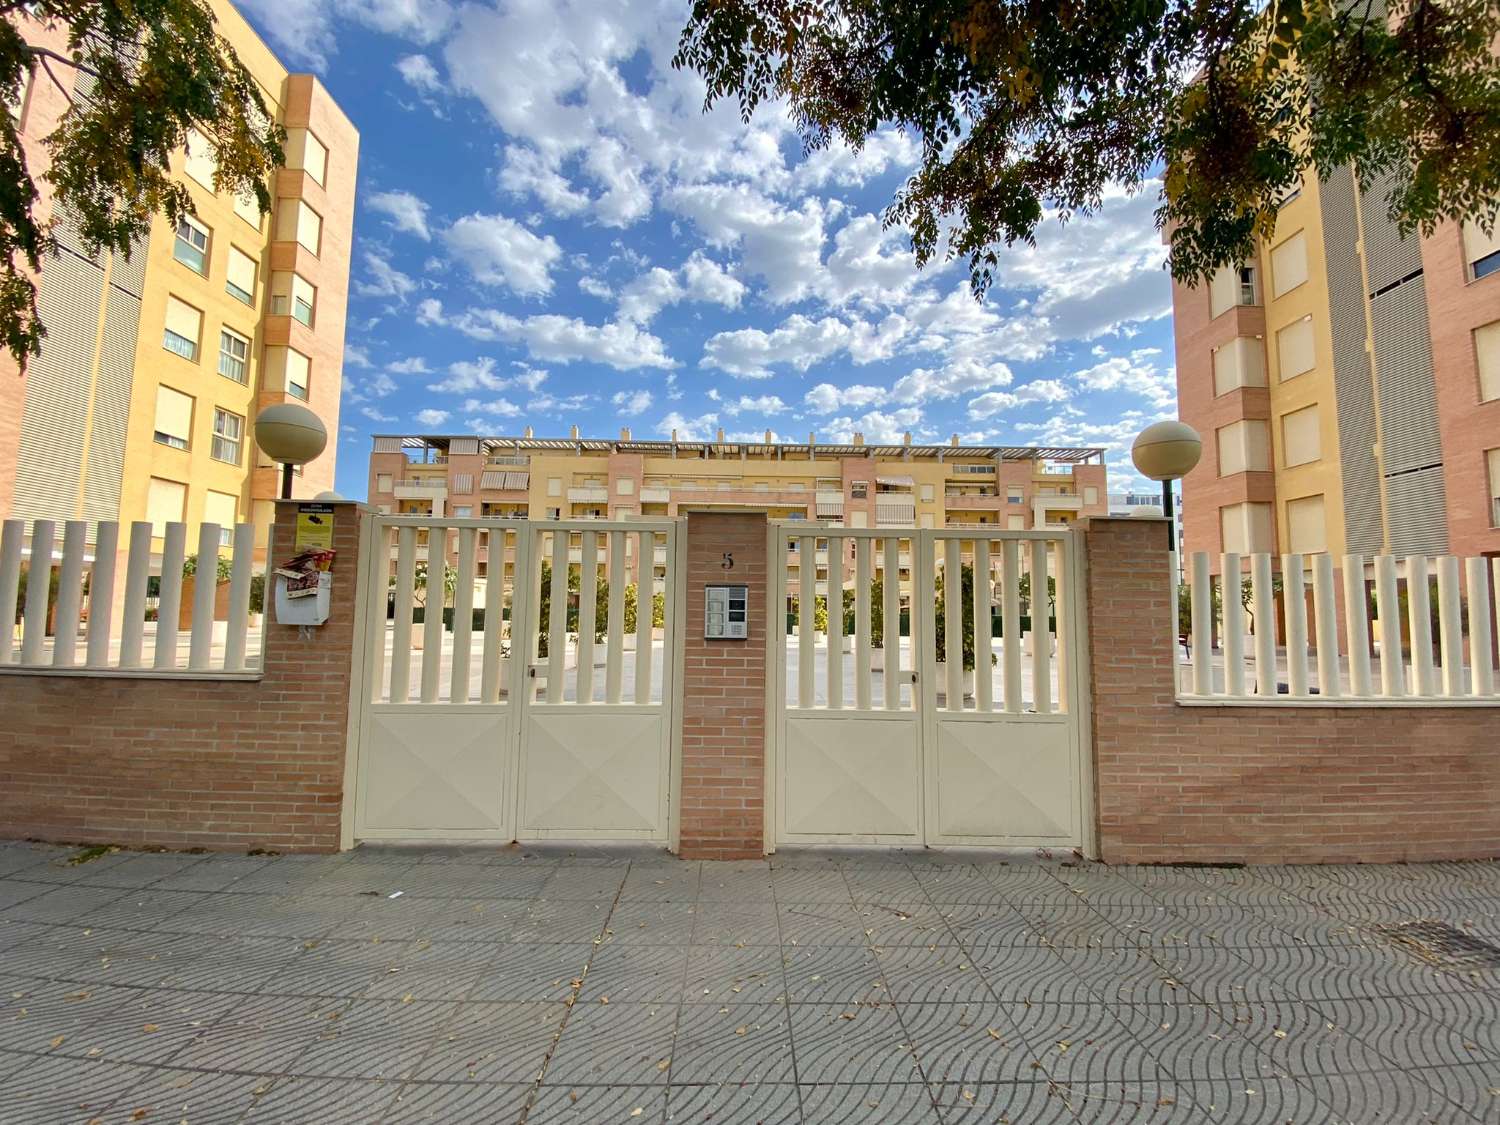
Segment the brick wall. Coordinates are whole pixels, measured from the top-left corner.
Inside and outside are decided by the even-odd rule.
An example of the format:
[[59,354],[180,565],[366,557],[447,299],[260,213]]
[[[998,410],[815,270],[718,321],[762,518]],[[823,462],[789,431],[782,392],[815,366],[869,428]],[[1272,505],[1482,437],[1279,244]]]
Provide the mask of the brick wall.
[[[682,776],[680,800],[680,854],[685,858],[757,858],[764,853],[766,658],[766,625],[775,615],[768,606],[767,525],[763,514],[693,513],[687,517],[687,610],[685,623],[682,716]],[[704,640],[704,586],[723,581],[748,585],[749,635],[745,641]],[[732,554],[735,566],[727,572],[722,565],[725,552]]]
[[[268,612],[264,676],[256,681],[115,678],[0,674],[0,832],[9,837],[151,846],[329,851],[338,849],[357,586],[360,507],[343,503],[336,510],[334,583],[330,619],[305,640],[295,627],[274,625]],[[295,504],[277,504],[276,543],[291,544],[294,534]]]
[[1174,655],[1169,634],[1171,592],[1161,525],[1155,520],[1094,519],[1087,522],[1092,693],[1099,849],[1110,862],[1317,862],[1430,860],[1500,856],[1500,708],[1332,707],[1183,707],[1175,702]]

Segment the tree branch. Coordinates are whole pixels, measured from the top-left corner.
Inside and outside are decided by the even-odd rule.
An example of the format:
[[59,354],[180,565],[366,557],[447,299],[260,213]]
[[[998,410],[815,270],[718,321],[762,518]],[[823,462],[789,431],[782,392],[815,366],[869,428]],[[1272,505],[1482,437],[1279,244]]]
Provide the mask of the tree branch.
[[99,72],[85,64],[47,48],[27,43],[26,48],[27,52],[33,56],[57,61],[96,78],[100,77]]

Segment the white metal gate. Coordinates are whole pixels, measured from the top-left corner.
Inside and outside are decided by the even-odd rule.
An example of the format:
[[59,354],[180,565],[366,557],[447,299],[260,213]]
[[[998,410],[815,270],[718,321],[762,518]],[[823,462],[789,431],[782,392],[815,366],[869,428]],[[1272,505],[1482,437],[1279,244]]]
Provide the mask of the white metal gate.
[[381,516],[373,521],[359,741],[354,835],[360,839],[624,839],[666,842],[670,832],[670,766],[673,742],[678,527],[676,521],[530,521]]
[[[773,527],[775,702],[775,821],[777,842],[1087,847],[1089,797],[1084,762],[1086,707],[1080,550],[1073,532],[1063,529],[1014,532],[986,528],[902,529],[826,528],[791,522]],[[960,597],[945,596],[957,584]]]

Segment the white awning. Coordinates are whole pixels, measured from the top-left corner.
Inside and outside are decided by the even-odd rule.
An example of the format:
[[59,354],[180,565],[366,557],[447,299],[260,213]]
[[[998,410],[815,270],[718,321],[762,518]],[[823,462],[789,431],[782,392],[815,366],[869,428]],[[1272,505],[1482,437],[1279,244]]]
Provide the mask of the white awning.
[[877,476],[877,484],[910,488],[914,487],[914,479],[910,476]]

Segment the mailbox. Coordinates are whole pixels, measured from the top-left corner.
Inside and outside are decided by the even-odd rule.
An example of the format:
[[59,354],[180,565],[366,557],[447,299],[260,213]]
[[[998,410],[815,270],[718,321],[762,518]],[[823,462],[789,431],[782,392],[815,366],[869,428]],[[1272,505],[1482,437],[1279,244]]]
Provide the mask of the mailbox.
[[748,638],[747,585],[708,585],[705,589],[705,639],[743,640]]

